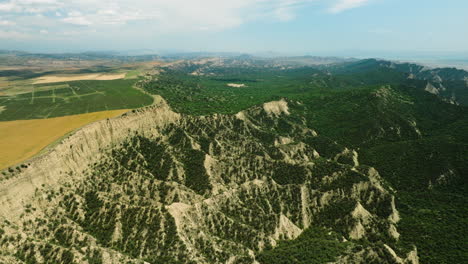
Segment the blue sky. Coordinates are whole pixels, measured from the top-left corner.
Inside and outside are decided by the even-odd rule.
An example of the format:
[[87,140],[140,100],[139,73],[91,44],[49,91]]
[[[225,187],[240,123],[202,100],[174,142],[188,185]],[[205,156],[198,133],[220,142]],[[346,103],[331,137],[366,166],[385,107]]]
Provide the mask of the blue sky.
[[448,56],[468,53],[468,1],[464,0],[259,0],[56,0],[0,0],[0,49],[15,49],[44,52],[66,52],[70,51],[150,49],[156,51],[198,51],[275,52],[283,54],[306,54],[352,56],[376,56],[388,54],[435,55]]

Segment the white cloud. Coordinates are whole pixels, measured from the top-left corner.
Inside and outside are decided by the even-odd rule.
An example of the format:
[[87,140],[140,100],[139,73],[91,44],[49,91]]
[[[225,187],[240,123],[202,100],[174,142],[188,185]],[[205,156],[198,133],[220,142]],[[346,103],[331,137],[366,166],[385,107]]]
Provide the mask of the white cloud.
[[13,31],[8,31],[0,30],[0,39],[23,39],[30,38],[31,36],[27,34],[21,32]]
[[320,2],[326,4],[330,2],[336,3],[328,10],[332,13],[338,13],[350,8],[354,8],[365,4],[368,0],[325,0],[154,0],[150,1],[146,0],[3,0],[0,4],[0,26],[12,26],[11,30],[30,32],[38,32],[44,28],[53,28],[54,35],[60,32],[73,32],[79,25],[84,30],[97,30],[101,32],[116,32],[127,29],[122,25],[135,24],[149,34],[174,33],[204,31],[219,31],[236,27],[254,21],[278,21],[285,22],[295,19],[299,10],[313,2]]
[[311,1],[288,0],[283,0],[285,1],[279,1],[274,8],[274,15],[281,21],[288,21],[294,19],[296,16],[296,9],[302,5],[303,4]]
[[94,24],[89,20],[89,18],[84,15],[79,11],[74,10],[69,12],[68,11],[67,17],[63,18],[62,21],[66,23],[77,25],[86,26]]
[[12,21],[6,20],[0,20],[0,26],[14,26],[16,23]]
[[338,0],[334,5],[329,8],[329,12],[334,13],[339,13],[349,9],[356,8],[361,6],[365,4],[371,0]]
[[81,16],[70,16],[63,19],[62,20],[63,22],[76,25],[87,26],[92,24],[93,23],[86,18],[87,17]]
[[0,12],[6,12],[13,11],[16,7],[13,3],[9,2],[5,2],[7,3],[0,3]]
[[36,14],[55,10],[64,4],[56,0],[11,0],[1,3],[0,4],[0,12],[28,13],[32,13]]
[[225,0],[200,0],[196,1],[186,0],[154,0],[150,2],[146,0],[23,0],[8,0],[0,4],[0,14],[5,11],[18,16],[27,16],[31,14],[55,14],[54,19],[58,22],[70,24],[91,26],[124,24],[134,21],[149,21],[151,26],[159,31],[186,31],[202,29],[215,31],[238,26],[252,20],[260,19],[273,19],[283,21],[294,19],[297,9],[300,5],[316,0],[237,0],[233,1]]

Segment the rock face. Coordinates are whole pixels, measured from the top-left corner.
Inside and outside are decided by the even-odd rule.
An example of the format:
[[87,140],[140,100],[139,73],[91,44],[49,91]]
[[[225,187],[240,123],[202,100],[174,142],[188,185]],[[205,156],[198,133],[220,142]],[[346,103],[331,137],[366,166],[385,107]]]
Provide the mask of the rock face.
[[50,152],[32,161],[29,167],[0,183],[0,261],[10,263],[256,263],[256,255],[264,249],[275,247],[280,240],[297,238],[308,226],[320,226],[341,234],[343,240],[371,239],[374,243],[370,246],[347,252],[337,259],[337,263],[366,263],[370,260],[382,263],[418,263],[415,250],[406,257],[397,255],[390,244],[398,240],[399,234],[395,225],[399,219],[393,196],[385,186],[376,170],[359,164],[357,152],[338,145],[305,126],[304,121],[294,113],[301,111],[301,106],[291,101],[281,100],[243,111],[234,116],[218,115],[201,117],[185,116],[172,112],[164,102],[120,117],[91,124],[68,137]]

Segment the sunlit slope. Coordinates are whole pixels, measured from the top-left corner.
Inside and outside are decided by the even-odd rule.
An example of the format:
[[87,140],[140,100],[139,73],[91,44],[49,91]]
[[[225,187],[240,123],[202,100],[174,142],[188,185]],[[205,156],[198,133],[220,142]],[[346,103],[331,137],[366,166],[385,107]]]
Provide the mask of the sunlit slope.
[[121,110],[106,111],[67,116],[47,119],[24,120],[0,122],[0,170],[16,164],[33,156],[39,152],[48,145],[52,143],[64,135],[80,127],[93,122],[107,118],[111,118],[122,114],[128,110],[125,109]]

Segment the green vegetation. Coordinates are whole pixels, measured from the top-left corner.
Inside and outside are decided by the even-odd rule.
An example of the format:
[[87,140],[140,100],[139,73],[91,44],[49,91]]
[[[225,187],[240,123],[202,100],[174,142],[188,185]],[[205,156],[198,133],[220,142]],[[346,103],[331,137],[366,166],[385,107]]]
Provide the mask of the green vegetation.
[[466,229],[468,212],[466,208],[468,187],[466,181],[466,171],[468,171],[468,144],[461,142],[455,143],[450,141],[445,137],[439,137],[390,143],[370,148],[363,152],[362,161],[379,169],[381,175],[397,189],[397,206],[403,218],[398,227],[402,235],[401,243],[402,247],[410,248],[414,243],[418,248],[421,263],[461,263],[468,257],[468,251],[464,247],[468,242]]
[[410,248],[414,243],[418,248],[418,253],[421,263],[465,263],[468,258],[468,250],[465,248],[468,243],[468,238],[466,228],[468,224],[468,211],[466,207],[468,200],[466,196],[467,191],[465,182],[465,189],[455,187],[445,188],[445,190],[431,190],[411,192],[404,192],[398,195],[399,201],[397,205],[400,209],[403,218],[399,224],[398,228],[402,235],[400,243],[403,247]]
[[343,254],[350,244],[339,241],[339,236],[336,234],[319,227],[310,227],[303,232],[299,237],[294,240],[288,241],[281,241],[277,247],[273,249],[265,250],[259,254],[257,260],[262,264],[317,264],[330,262],[334,261],[336,257]]
[[[224,69],[222,77],[192,76],[187,74],[175,71],[169,71],[157,76],[157,80],[152,81],[144,84],[143,88],[150,93],[162,95],[176,111],[184,113],[199,115],[206,115],[216,113],[233,114],[245,109],[253,105],[277,99],[283,96],[289,96],[294,97],[295,94],[302,93],[311,88],[312,84],[308,83],[308,76],[311,70],[306,71],[299,69],[282,71],[277,69],[263,69],[249,68],[245,69],[239,68]],[[232,87],[227,85],[232,83],[237,84],[244,84],[246,87]],[[317,71],[312,70],[312,73]]]
[[[375,167],[386,181],[396,190],[397,204],[403,218],[398,227],[401,234],[401,246],[409,249],[415,244],[422,263],[463,263],[468,253],[463,247],[468,236],[465,226],[468,213],[465,207],[467,188],[466,175],[468,160],[468,111],[466,107],[449,104],[434,95],[424,91],[427,76],[421,76],[420,80],[407,79],[411,66],[399,65],[395,68],[379,66],[382,62],[367,60],[326,69],[332,76],[308,67],[287,70],[250,68],[212,68],[204,76],[191,76],[187,74],[197,69],[187,68],[176,71],[168,71],[157,80],[145,84],[143,88],[152,93],[161,94],[177,112],[199,115],[218,113],[232,114],[251,106],[284,97],[302,102],[302,107],[289,107],[293,117],[304,118],[307,125],[324,137],[306,139],[323,157],[334,158],[331,149],[339,147],[328,143],[326,137],[341,144],[358,150],[361,163]],[[292,173],[292,178],[285,177],[281,170],[292,171],[282,166],[274,176],[279,183],[289,183],[303,181]],[[465,85],[456,80],[445,80],[444,85],[451,91],[461,91],[459,96],[464,96]],[[352,183],[360,179],[358,174],[345,176],[339,184]],[[228,87],[228,83],[246,84],[246,87]],[[450,73],[443,73],[447,77],[454,78]],[[322,168],[318,165],[314,170]]]
[[[37,84],[34,92],[20,94],[13,96],[0,96],[0,106],[4,107],[4,110],[0,112],[0,121],[46,118],[100,111],[122,109],[130,109],[144,106],[152,103],[151,97],[133,88],[134,80],[121,80],[99,81],[74,81],[60,84],[56,84],[50,89],[51,84]],[[41,89],[41,87],[48,87],[48,89]]]
[[125,79],[137,79],[138,77],[142,72],[139,70],[134,70],[127,72],[125,76]]
[[359,149],[361,163],[375,167],[397,192],[397,207],[400,211],[402,220],[397,227],[401,235],[401,245],[409,250],[413,244],[417,246],[421,263],[462,263],[466,258],[468,252],[460,246],[467,243],[466,221],[468,213],[464,205],[468,202],[466,197],[467,189],[466,175],[468,160],[468,112],[466,108],[452,105],[443,102],[434,96],[409,86],[400,86],[386,90],[362,90],[340,91],[334,96],[310,97],[306,104],[314,106],[314,110],[309,112],[307,119],[319,133],[330,137],[345,145]]
[[211,186],[208,178],[209,178],[203,165],[204,163],[205,156],[204,152],[197,150],[190,150],[185,152],[182,159],[186,175],[185,184],[190,188],[196,191],[197,193],[202,194],[207,191],[211,189]]
[[300,165],[290,164],[283,161],[279,161],[278,163],[277,161],[274,167],[275,169],[273,173],[272,177],[277,183],[282,184],[300,184],[304,183],[307,172],[306,168]]
[[[464,263],[468,257],[466,227],[468,223],[466,172],[468,168],[468,108],[452,105],[425,91],[426,79],[412,80],[407,79],[410,66],[404,65],[392,68],[387,64],[370,59],[332,67],[286,69],[248,66],[230,67],[206,67],[188,63],[180,68],[167,68],[158,75],[138,82],[148,92],[162,95],[176,111],[194,115],[232,114],[251,106],[282,98],[287,98],[290,115],[268,115],[259,108],[245,110],[246,123],[232,116],[200,117],[183,117],[179,123],[167,126],[151,136],[135,133],[110,149],[83,174],[84,181],[60,189],[61,197],[49,192],[47,199],[56,202],[64,213],[50,218],[46,235],[38,235],[23,228],[27,235],[48,242],[36,245],[14,238],[21,247],[17,257],[26,262],[36,261],[35,253],[48,258],[57,247],[61,247],[61,260],[69,262],[75,260],[71,250],[89,244],[76,233],[83,232],[95,238],[99,247],[115,249],[138,261],[144,260],[150,263],[189,263],[183,233],[188,231],[192,252],[196,252],[208,262],[225,262],[233,255],[238,256],[237,263],[252,263],[247,251],[253,250],[259,263],[325,263],[335,261],[337,257],[371,249],[379,256],[367,263],[394,263],[383,244],[391,245],[402,258],[416,244],[421,263]],[[28,96],[22,94],[0,102],[13,103],[0,116],[24,115],[20,107],[12,114],[11,109],[22,100],[30,102],[27,112],[39,117],[68,113],[65,109],[88,111],[100,102],[106,102],[106,107],[119,105],[117,98],[129,99],[137,106],[139,101],[131,96],[115,95],[115,87],[131,89],[132,80],[67,82],[68,87],[43,87]],[[309,210],[313,225],[294,240],[282,241],[273,249],[267,237],[275,232],[285,217],[295,225],[303,229],[303,210]],[[373,217],[365,224],[366,234],[359,241],[343,242],[358,220],[351,215],[359,202]],[[396,198],[396,206],[402,218],[397,227],[400,237],[398,241],[389,233],[393,194]],[[376,167],[383,179],[381,185],[391,193],[381,191],[368,177],[369,166]],[[310,208],[303,205],[303,187],[310,189],[309,198],[320,206]],[[101,263],[103,256],[98,251],[85,253],[90,263]],[[209,177],[204,166],[206,152],[214,159]],[[293,139],[288,144],[274,145],[278,135]],[[353,152],[344,152],[344,146],[359,153],[359,166],[355,164]],[[353,185],[361,182],[371,185],[357,193]],[[456,80],[461,73],[448,72],[443,75]],[[211,198],[199,203],[196,194]],[[210,197],[211,187],[220,195]],[[309,157],[316,156],[315,150],[321,156],[310,162]],[[25,214],[36,209],[26,206]],[[287,154],[294,162],[284,162]],[[306,127],[318,131],[317,136]],[[49,99],[48,105],[40,100]]]
[[[200,115],[206,115],[216,113],[233,114],[245,109],[254,105],[284,97],[301,100],[305,97],[313,97],[336,96],[339,91],[372,86],[377,87],[388,84],[399,84],[406,80],[405,74],[389,69],[381,69],[360,73],[330,75],[313,67],[305,67],[288,69],[249,67],[218,67],[209,68],[207,74],[195,76],[189,74],[198,68],[194,66],[188,66],[177,70],[167,69],[154,80],[143,84],[143,88],[150,93],[163,95],[176,111],[189,114]],[[232,87],[228,84],[243,84],[243,87]]]

